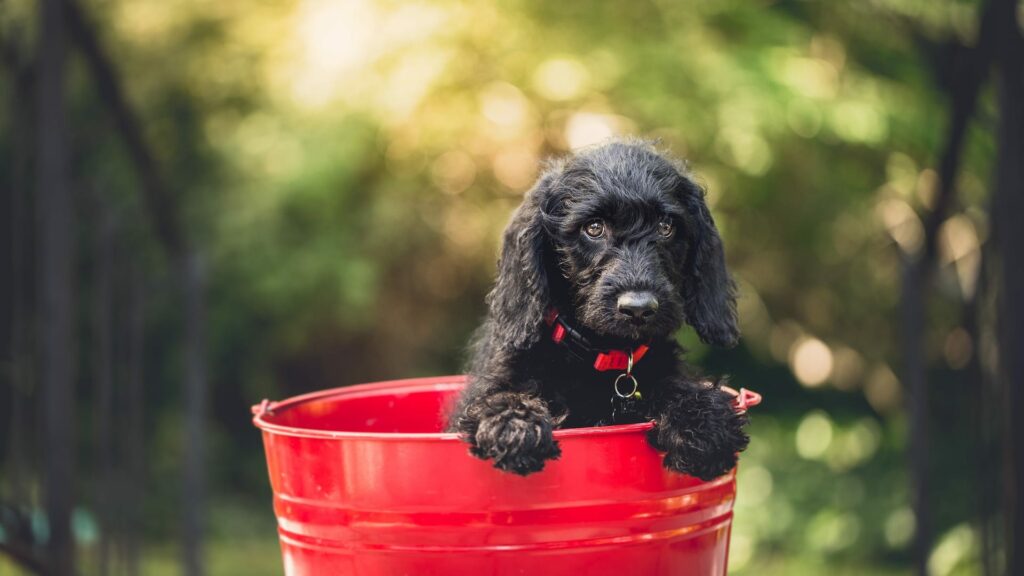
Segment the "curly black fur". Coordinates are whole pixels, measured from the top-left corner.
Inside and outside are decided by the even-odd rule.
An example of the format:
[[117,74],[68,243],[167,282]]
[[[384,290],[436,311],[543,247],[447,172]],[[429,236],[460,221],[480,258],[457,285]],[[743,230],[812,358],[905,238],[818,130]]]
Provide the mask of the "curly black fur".
[[[541,470],[547,460],[561,455],[551,433],[554,428],[589,426],[610,423],[613,372],[598,372],[550,340],[543,316],[552,305],[592,340],[611,348],[632,348],[648,342],[651,350],[633,369],[642,393],[641,415],[658,423],[649,440],[665,453],[665,467],[710,480],[734,467],[737,453],[746,447],[745,417],[734,413],[727,393],[690,372],[672,335],[685,323],[692,325],[705,343],[730,347],[738,341],[734,285],[726,269],[722,244],[704,200],[704,193],[684,166],[665,157],[647,142],[625,141],[598,146],[551,164],[528,193],[505,231],[496,284],[488,297],[489,315],[475,336],[469,369],[470,381],[457,406],[449,428],[464,434],[475,456],[494,460],[496,467],[523,475]],[[643,319],[626,315],[617,304],[619,296],[628,291],[648,293],[658,301],[657,309]],[[604,233],[595,239],[582,231],[595,220],[603,223]],[[667,222],[675,232],[663,236]]]
[[648,439],[653,446],[666,452],[665,465],[671,469],[683,471],[703,479],[714,478],[736,465],[736,453],[746,448],[749,439],[741,428],[746,422],[746,415],[737,415],[732,407],[732,398],[710,383],[700,386],[685,383],[672,392],[657,421],[657,426],[649,432]]
[[464,430],[475,440],[471,447],[471,454],[483,459],[493,459],[497,468],[523,475],[542,470],[545,460],[559,458],[561,451],[552,438],[553,421],[543,400],[529,395],[501,392],[483,398],[469,407],[460,417],[459,428]]

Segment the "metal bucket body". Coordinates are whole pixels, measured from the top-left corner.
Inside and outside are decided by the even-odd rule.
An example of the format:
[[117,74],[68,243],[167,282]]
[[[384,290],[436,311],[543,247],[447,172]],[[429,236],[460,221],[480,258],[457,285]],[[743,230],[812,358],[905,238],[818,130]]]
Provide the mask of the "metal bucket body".
[[562,450],[561,459],[547,463],[544,471],[524,477],[502,472],[468,454],[466,445],[455,435],[442,432],[446,409],[464,383],[462,376],[386,382],[335,389],[256,407],[255,424],[262,429],[286,574],[290,576],[474,574],[683,575],[725,575],[735,489],[734,471],[709,483],[663,469],[660,456],[645,440],[652,423],[555,431]]

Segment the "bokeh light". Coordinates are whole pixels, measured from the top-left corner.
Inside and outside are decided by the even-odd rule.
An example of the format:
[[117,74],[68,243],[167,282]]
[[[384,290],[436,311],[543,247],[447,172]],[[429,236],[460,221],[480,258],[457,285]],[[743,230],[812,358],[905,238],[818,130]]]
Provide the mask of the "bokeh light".
[[809,387],[816,387],[822,385],[831,375],[834,361],[831,349],[823,341],[810,337],[797,340],[791,346],[789,354],[789,362],[795,376],[800,383]]
[[803,458],[813,460],[823,458],[832,443],[833,435],[833,424],[826,412],[816,410],[805,415],[797,428],[795,438],[797,453]]

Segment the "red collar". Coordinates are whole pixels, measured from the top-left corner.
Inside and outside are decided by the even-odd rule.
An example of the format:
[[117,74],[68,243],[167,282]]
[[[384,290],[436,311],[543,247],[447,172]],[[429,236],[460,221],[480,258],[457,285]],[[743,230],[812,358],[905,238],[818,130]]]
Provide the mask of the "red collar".
[[575,355],[583,360],[588,362],[592,357],[594,370],[603,371],[617,370],[624,371],[628,368],[630,354],[635,365],[645,355],[649,348],[647,344],[641,345],[631,349],[599,349],[594,347],[587,338],[578,331],[570,326],[560,315],[556,308],[551,307],[545,315],[545,323],[552,328],[551,337],[554,342],[565,346]]

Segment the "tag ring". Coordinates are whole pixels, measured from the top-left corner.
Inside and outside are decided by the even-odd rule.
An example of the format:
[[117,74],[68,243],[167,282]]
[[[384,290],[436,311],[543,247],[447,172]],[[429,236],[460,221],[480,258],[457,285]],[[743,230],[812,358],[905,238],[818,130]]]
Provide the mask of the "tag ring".
[[[619,374],[614,383],[614,388],[615,394],[621,398],[626,399],[632,398],[636,395],[638,388],[638,383],[635,377],[634,377],[629,373]],[[626,377],[632,384],[632,389],[627,393],[623,393],[620,389],[620,383]]]

